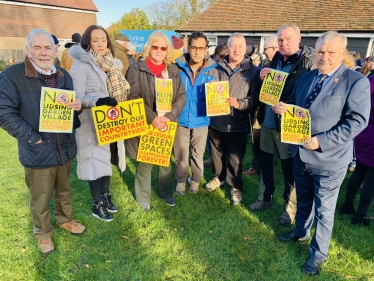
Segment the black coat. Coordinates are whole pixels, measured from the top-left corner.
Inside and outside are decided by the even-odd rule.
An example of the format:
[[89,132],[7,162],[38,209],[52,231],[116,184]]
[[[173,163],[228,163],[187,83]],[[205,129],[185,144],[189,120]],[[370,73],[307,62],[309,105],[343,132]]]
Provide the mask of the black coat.
[[[39,132],[39,118],[40,110],[41,86],[48,87],[47,83],[35,69],[27,56],[25,62],[14,65],[3,71],[0,75],[0,127],[4,129],[11,135],[17,139],[18,145],[19,158],[22,165],[29,168],[44,168],[64,165],[73,160],[77,152],[77,148],[74,134],[70,133],[53,133]],[[57,68],[56,82],[57,88],[71,90],[73,89],[72,80],[69,74],[63,68]],[[35,144],[40,138],[44,139],[42,143]]]

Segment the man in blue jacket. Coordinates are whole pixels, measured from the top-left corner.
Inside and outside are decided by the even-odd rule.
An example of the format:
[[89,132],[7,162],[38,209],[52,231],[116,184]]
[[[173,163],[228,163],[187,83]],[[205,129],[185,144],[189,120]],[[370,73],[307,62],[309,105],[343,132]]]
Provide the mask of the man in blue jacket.
[[[206,36],[200,32],[193,32],[189,38],[188,43],[188,52],[177,58],[176,63],[180,69],[180,76],[186,92],[186,103],[180,117],[174,145],[174,151],[177,167],[177,182],[176,193],[179,195],[184,195],[187,178],[190,185],[189,190],[192,194],[197,194],[200,181],[202,179],[204,170],[203,159],[210,120],[206,113],[205,84],[213,80],[217,80],[217,76],[216,64],[207,54],[208,41]],[[191,147],[191,162],[192,176],[188,178],[189,158],[189,150]]]
[[[69,178],[72,162],[77,152],[77,147],[74,135],[70,133],[48,133],[39,131],[39,122],[41,91],[42,86],[69,90],[73,90],[72,77],[63,69],[53,65],[56,53],[53,38],[48,32],[40,29],[34,29],[26,36],[27,50],[27,55],[24,62],[11,66],[1,73],[0,78],[0,127],[6,130],[9,134],[17,139],[20,163],[25,167],[25,180],[31,194],[30,206],[34,224],[33,234],[38,241],[38,247],[43,254],[48,254],[54,250],[54,245],[51,239],[53,230],[51,223],[51,213],[49,207],[49,201],[54,195],[54,215],[58,226],[74,234],[83,234],[87,228],[72,219],[72,193]],[[81,101],[77,99],[70,103],[66,106],[78,112],[81,108]]]

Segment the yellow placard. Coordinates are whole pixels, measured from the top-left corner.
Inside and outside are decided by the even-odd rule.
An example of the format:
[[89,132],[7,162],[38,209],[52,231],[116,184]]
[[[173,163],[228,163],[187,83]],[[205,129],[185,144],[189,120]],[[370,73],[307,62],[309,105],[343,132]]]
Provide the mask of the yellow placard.
[[205,83],[206,106],[207,116],[213,116],[226,115],[230,114],[230,107],[228,102],[229,94],[229,81],[221,81],[219,82]]
[[73,118],[74,110],[70,108],[67,108],[67,105],[75,100],[75,91],[45,87],[42,87],[41,92],[40,110],[39,127],[39,131],[42,132],[67,133],[71,133],[73,129]]
[[309,139],[311,136],[311,120],[310,115],[308,110],[294,105],[287,105],[287,111],[282,114],[281,131],[281,142],[293,144],[304,144],[305,140]]
[[173,88],[172,79],[165,79],[155,78],[156,96],[156,110],[159,112],[170,112],[172,109],[172,104]]
[[272,106],[278,103],[283,90],[286,79],[287,79],[288,73],[277,70],[271,69],[270,73],[266,75],[261,88],[260,93],[259,100],[264,103]]
[[165,126],[162,131],[157,129],[152,125],[148,125],[148,130],[146,134],[141,136],[140,139],[139,146],[137,154],[137,161],[142,162],[148,163],[161,166],[169,166],[175,135],[177,128],[177,122],[167,122]]
[[117,107],[101,106],[91,108],[97,137],[99,145],[103,145],[126,139],[132,138],[147,133],[147,128],[146,115],[144,106],[144,102],[142,98],[136,99],[118,103]]

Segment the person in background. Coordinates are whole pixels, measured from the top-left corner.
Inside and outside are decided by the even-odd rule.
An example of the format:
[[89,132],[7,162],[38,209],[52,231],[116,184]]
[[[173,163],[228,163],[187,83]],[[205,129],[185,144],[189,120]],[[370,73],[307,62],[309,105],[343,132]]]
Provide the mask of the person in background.
[[[186,97],[179,73],[178,67],[172,63],[172,59],[173,49],[167,36],[163,32],[154,31],[144,46],[143,53],[144,60],[138,62],[131,65],[126,75],[131,87],[129,99],[144,98],[147,123],[160,130],[164,128],[167,122],[177,122],[179,116],[182,111],[186,101]],[[139,162],[137,168],[135,178],[135,196],[141,207],[146,211],[150,211],[151,187],[151,174],[153,165],[148,163]],[[164,113],[156,111],[156,99],[155,78],[171,79],[173,87],[172,104],[172,111]],[[175,206],[176,204],[173,194],[173,186],[171,164],[171,160],[169,166],[158,166],[158,192],[161,198],[163,198],[168,206]],[[139,143],[139,138],[132,138],[127,141],[127,154],[131,159],[136,159]]]
[[173,35],[172,38],[172,45],[174,49],[173,52],[173,62],[176,62],[176,59],[182,55],[183,55],[183,50],[184,44],[183,39],[180,38],[180,37]]
[[115,41],[113,45],[114,57],[118,59],[122,62],[123,66],[121,73],[125,76],[130,64],[128,59],[127,52],[129,51],[127,48],[128,43],[129,45],[129,40],[124,34],[120,33],[115,36]]
[[[194,32],[189,36],[188,45],[188,52],[176,59],[176,64],[179,68],[182,82],[186,91],[186,103],[180,116],[174,144],[174,153],[177,167],[176,172],[177,183],[176,192],[179,195],[185,195],[185,188],[187,177],[189,184],[189,191],[193,194],[197,194],[199,185],[204,173],[203,156],[205,149],[210,120],[206,111],[205,84],[218,79],[218,74],[215,68],[218,65],[207,55],[208,39],[202,32]],[[188,178],[189,162],[190,157],[192,175]]]
[[69,55],[69,49],[73,46],[79,44],[81,39],[81,35],[78,33],[74,33],[72,36],[72,42],[69,42],[64,45],[65,49],[62,54],[61,57],[61,67],[68,71],[70,74],[70,70],[74,60]]
[[[374,137],[374,76],[369,77],[371,96],[371,106],[369,123],[367,127],[355,138],[354,142],[356,158],[356,167],[348,182],[345,199],[343,204],[339,211],[340,214],[354,215],[351,221],[352,224],[369,225],[370,223],[370,219],[367,214],[371,203],[374,197],[374,145],[373,141]],[[355,197],[362,183],[362,187],[357,212],[355,211],[354,204]]]
[[[69,176],[73,160],[77,152],[77,147],[73,133],[52,133],[39,131],[39,123],[41,92],[42,87],[48,87],[60,89],[73,90],[73,84],[70,75],[63,69],[53,65],[56,54],[56,50],[52,36],[47,32],[41,29],[34,29],[26,36],[26,45],[27,55],[23,63],[15,64],[4,70],[0,75],[0,127],[17,139],[19,159],[24,168],[25,174],[25,181],[30,191],[30,207],[34,226],[33,233],[38,242],[38,247],[43,254],[47,254],[55,250],[52,238],[51,213],[49,205],[52,195],[54,199],[54,216],[57,222],[57,226],[67,230],[73,234],[81,234],[87,231],[85,227],[72,219],[72,193]],[[81,100],[77,97],[74,102],[70,102],[67,106],[77,112],[81,110]]]
[[112,195],[110,192],[110,181],[112,173],[112,163],[118,165],[122,173],[125,169],[126,165],[125,158],[125,151],[124,142],[120,141],[100,146],[97,139],[91,108],[103,105],[112,106],[116,106],[118,102],[125,101],[129,90],[129,85],[119,70],[123,67],[120,60],[113,58],[113,51],[111,42],[108,33],[103,27],[96,25],[91,25],[86,30],[81,39],[81,45],[77,44],[70,48],[69,54],[74,60],[71,70],[71,75],[73,79],[74,90],[77,92],[77,97],[81,99],[83,106],[83,111],[80,115],[81,127],[76,130],[76,136],[78,147],[77,162],[77,175],[79,179],[88,181],[93,202],[92,209],[92,215],[96,218],[108,222],[113,220],[111,213],[116,213],[118,210],[112,201]]
[[127,45],[127,50],[128,48],[127,55],[128,59],[130,64],[131,65],[139,60],[140,56],[140,55],[136,50],[136,46],[129,42]]
[[231,198],[231,204],[235,206],[240,204],[242,200],[243,183],[242,178],[242,160],[245,154],[247,140],[246,136],[249,131],[249,112],[254,110],[258,101],[257,83],[258,79],[258,69],[250,63],[249,59],[245,57],[246,51],[246,46],[245,37],[239,33],[235,33],[229,37],[227,45],[228,55],[219,64],[217,68],[219,72],[219,81],[229,81],[229,97],[228,101],[231,113],[228,115],[215,116],[210,118],[209,135],[211,142],[214,167],[215,171],[214,178],[206,184],[206,190],[211,192],[223,185],[226,179],[230,188]]
[[261,63],[261,59],[260,56],[254,53],[254,55],[253,53],[250,57],[250,61],[251,59],[252,64],[258,68]]
[[344,56],[346,51],[347,39],[344,35],[335,31],[328,31],[318,38],[315,46],[316,54],[315,61],[317,68],[300,76],[291,95],[285,103],[281,102],[271,108],[279,115],[287,111],[286,104],[293,104],[309,110],[311,121],[311,138],[306,139],[302,145],[290,145],[290,149],[293,160],[293,172],[296,186],[297,200],[296,224],[294,230],[278,235],[279,240],[283,242],[309,241],[313,221],[316,225],[314,234],[309,246],[309,257],[302,267],[302,272],[311,275],[317,275],[327,257],[334,221],[334,214],[340,188],[347,171],[347,166],[353,155],[353,139],[364,130],[368,123],[370,112],[370,85],[368,79],[358,72],[347,68],[343,63]]
[[60,46],[59,41],[55,35],[51,34],[52,38],[53,38],[56,52],[56,56],[54,61],[54,65],[60,67],[60,61],[58,57],[58,50]]

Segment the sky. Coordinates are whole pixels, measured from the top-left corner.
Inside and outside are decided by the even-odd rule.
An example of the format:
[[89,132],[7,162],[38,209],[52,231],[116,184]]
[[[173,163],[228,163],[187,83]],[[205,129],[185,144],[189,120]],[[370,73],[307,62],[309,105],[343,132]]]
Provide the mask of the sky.
[[134,8],[140,8],[144,10],[148,5],[155,2],[157,0],[93,0],[94,4],[95,4],[99,11],[97,14],[97,24],[101,25],[105,28],[108,28],[112,23],[117,21],[126,13],[130,11]]

